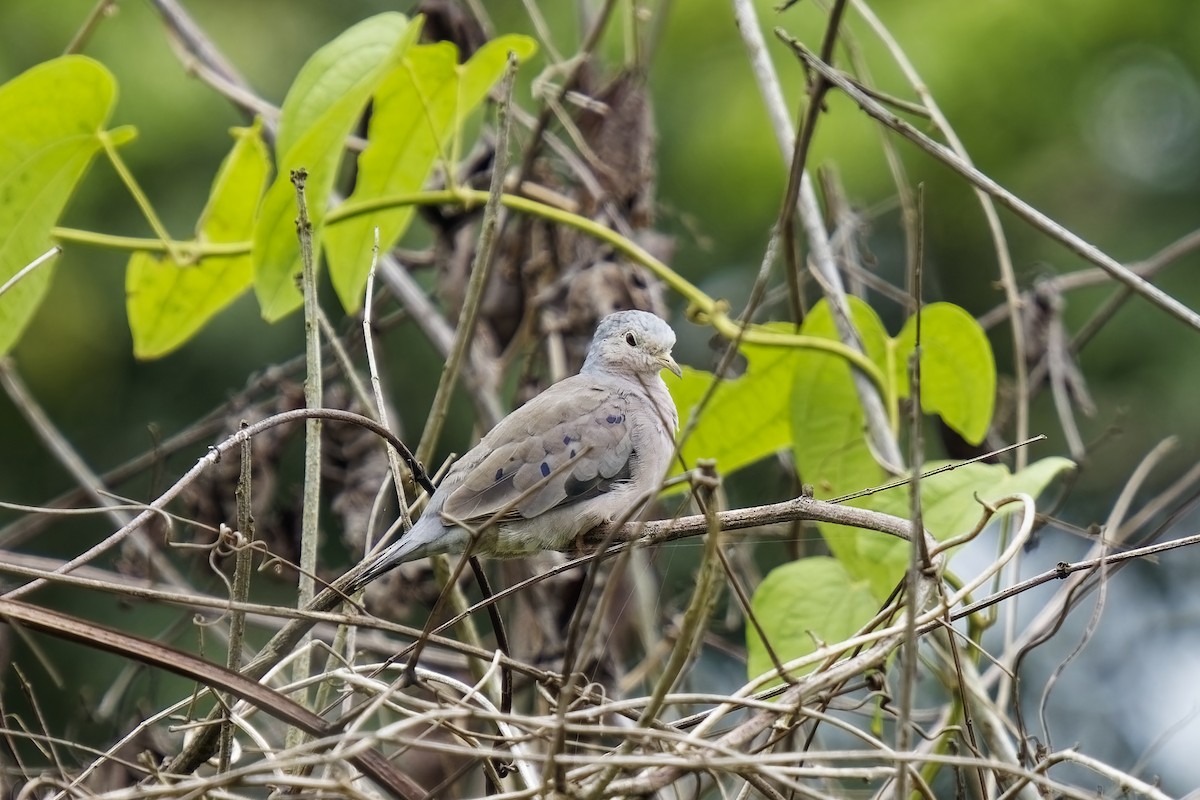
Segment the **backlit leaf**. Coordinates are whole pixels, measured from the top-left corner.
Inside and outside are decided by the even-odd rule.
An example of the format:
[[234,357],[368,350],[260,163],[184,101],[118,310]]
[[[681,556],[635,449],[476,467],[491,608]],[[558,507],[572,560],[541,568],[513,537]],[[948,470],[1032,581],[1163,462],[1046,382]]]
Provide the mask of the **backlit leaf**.
[[[138,252],[131,257],[126,274],[127,310],[136,357],[155,358],[166,354],[187,341],[213,317],[249,288],[253,280],[250,253],[227,256],[207,256],[192,264],[178,265],[169,256]],[[235,145],[222,164],[214,181],[208,203],[197,224],[197,238],[200,243],[247,242],[253,230],[257,211],[270,171],[269,156],[261,137],[261,124],[257,121],[252,128],[234,128]]]
[[[91,59],[72,54],[35,66],[0,87],[0,286],[52,246],[51,231],[96,153],[102,148],[101,133],[111,114],[116,98],[116,81],[104,66]],[[11,350],[43,299],[52,279],[53,263],[47,263],[25,276],[0,297],[0,356]]]
[[301,71],[283,103],[277,143],[277,169],[275,179],[266,194],[254,232],[252,253],[255,290],[265,319],[275,321],[299,307],[303,301],[295,280],[301,269],[296,227],[297,201],[290,174],[299,167],[307,170],[306,201],[312,229],[314,252],[319,252],[323,221],[345,141],[383,78],[400,63],[404,53],[419,35],[420,24],[392,11],[361,21],[314,54]]
[[[348,201],[362,201],[421,190],[436,164],[449,162],[448,144],[459,131],[466,116],[477,107],[504,73],[509,50],[523,61],[536,50],[534,41],[524,36],[508,35],[486,43],[464,64],[459,64],[457,48],[447,42],[409,47],[400,65],[383,80],[374,98],[367,147],[359,157],[355,189]],[[380,247],[386,251],[403,235],[415,211],[411,205],[354,217],[329,227],[324,238],[332,282],[345,309],[352,312],[359,310],[371,262],[375,226],[380,230]]]
[[[780,662],[786,663],[814,652],[819,644],[837,643],[851,637],[873,617],[880,605],[864,582],[854,579],[836,559],[818,556],[783,564],[770,572],[754,592],[751,605],[757,619]],[[753,625],[746,625],[748,677],[753,678],[775,668],[767,650]],[[796,674],[811,672],[814,664]]]

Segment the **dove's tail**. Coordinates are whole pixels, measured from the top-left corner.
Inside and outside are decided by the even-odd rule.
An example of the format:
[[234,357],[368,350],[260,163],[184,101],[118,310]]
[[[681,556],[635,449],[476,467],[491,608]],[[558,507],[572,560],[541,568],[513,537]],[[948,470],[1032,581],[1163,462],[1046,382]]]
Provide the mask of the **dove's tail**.
[[352,594],[387,572],[404,563],[451,550],[449,539],[456,539],[452,534],[454,529],[448,529],[436,519],[430,519],[428,514],[420,519],[406,534],[379,553],[353,582],[349,586],[347,591]]

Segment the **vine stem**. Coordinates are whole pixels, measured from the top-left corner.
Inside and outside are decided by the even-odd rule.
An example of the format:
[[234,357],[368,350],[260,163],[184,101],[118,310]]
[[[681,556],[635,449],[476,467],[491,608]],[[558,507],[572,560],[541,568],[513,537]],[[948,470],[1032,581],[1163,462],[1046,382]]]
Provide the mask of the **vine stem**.
[[[887,379],[877,365],[860,352],[836,340],[771,331],[752,325],[743,332],[741,323],[729,315],[727,302],[713,298],[631,240],[603,225],[587,218],[526,197],[504,193],[498,201],[507,208],[546,219],[578,230],[608,244],[623,255],[650,270],[665,284],[689,303],[688,316],[698,323],[710,325],[724,338],[731,341],[740,338],[744,343],[818,350],[842,357],[864,374],[882,391],[886,389]],[[364,201],[348,202],[330,211],[325,217],[324,224],[333,225],[355,217],[382,210],[411,205],[457,205],[469,209],[486,204],[490,192],[458,188],[389,195]],[[113,248],[165,252],[178,245],[185,245],[188,252],[201,256],[246,254],[250,252],[250,243],[197,244],[162,241],[155,239],[111,236],[66,228],[55,228],[52,235],[60,240]]]
[[[312,224],[308,214],[305,190],[307,178],[306,169],[292,170],[291,180],[295,188],[298,213],[296,223],[302,266],[301,276],[304,305],[304,329],[307,373],[304,385],[305,408],[312,410],[321,407],[323,394],[320,345],[320,334],[316,277],[312,240]],[[309,418],[305,423],[304,469],[297,607],[302,608],[310,604],[316,593],[315,578],[318,546],[321,468],[321,419]],[[303,639],[293,667],[293,681],[302,682],[308,677],[311,666],[308,636]],[[301,732],[298,727],[289,730],[289,744],[298,744]],[[302,704],[307,704],[308,692],[304,689],[297,700]]]

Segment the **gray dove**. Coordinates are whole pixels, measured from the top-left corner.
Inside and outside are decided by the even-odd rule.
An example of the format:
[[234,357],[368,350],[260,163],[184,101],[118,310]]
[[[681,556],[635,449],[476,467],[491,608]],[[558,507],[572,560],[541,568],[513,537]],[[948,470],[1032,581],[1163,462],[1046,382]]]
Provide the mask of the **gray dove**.
[[474,529],[479,535],[471,554],[511,558],[564,547],[582,533],[634,511],[655,493],[672,459],[678,414],[661,375],[664,368],[681,377],[681,370],[670,354],[676,335],[664,321],[647,311],[622,311],[605,316],[599,323],[580,373],[558,382],[500,421],[480,442],[453,465],[428,502],[426,510],[410,531],[377,555],[350,587],[353,592],[401,563],[432,555],[466,552]]

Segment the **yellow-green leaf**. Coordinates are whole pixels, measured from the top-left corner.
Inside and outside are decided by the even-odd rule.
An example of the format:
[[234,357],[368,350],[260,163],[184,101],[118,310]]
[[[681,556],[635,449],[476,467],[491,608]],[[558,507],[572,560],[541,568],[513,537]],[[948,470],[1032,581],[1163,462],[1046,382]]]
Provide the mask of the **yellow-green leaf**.
[[[75,55],[62,57],[33,67],[0,87],[0,286],[51,247],[51,230],[102,143],[100,135],[111,114],[116,98],[116,81],[104,66],[89,58]],[[44,297],[52,276],[53,263],[36,268],[0,296],[0,356],[12,348]]]
[[[366,149],[359,157],[355,189],[349,201],[365,201],[419,190],[424,186],[436,163],[452,163],[446,148],[460,131],[466,116],[479,105],[504,72],[509,51],[522,61],[537,50],[532,38],[512,34],[492,41],[480,48],[465,64],[459,64],[457,48],[447,42],[409,47],[399,68],[393,70],[380,85],[374,99]],[[329,227],[324,238],[331,279],[344,308],[352,312],[360,309],[374,245],[374,228],[379,227],[381,248],[388,249],[402,236],[413,216],[413,206],[405,206],[354,217]]]
[[[701,418],[684,444],[682,454],[685,463],[694,464],[697,458],[715,459],[719,470],[725,475],[787,447],[790,441],[791,420],[788,400],[798,351],[790,348],[743,344],[741,351],[747,361],[746,372],[738,378],[721,382],[716,388],[711,400],[703,409]],[[712,373],[684,367],[681,380],[668,378],[667,383],[680,415],[681,423],[685,425],[714,380]],[[771,323],[764,326],[764,330],[791,333],[795,328],[785,323]]]
[[[167,354],[187,341],[213,317],[250,287],[252,276],[250,255],[207,256],[192,264],[180,265],[168,257],[138,251],[130,258],[126,276],[127,310],[136,357],[155,358]],[[257,120],[251,128],[234,128],[235,144],[219,169],[196,229],[198,243],[227,243],[248,241],[254,227],[257,209],[270,173],[270,159],[261,136],[261,123]]]
[[[786,663],[814,652],[819,644],[832,644],[850,638],[874,616],[880,606],[864,581],[854,579],[836,559],[820,556],[807,558],[781,565],[770,572],[755,591],[751,604],[756,617],[780,662]],[[748,676],[753,679],[775,667],[754,625],[746,625]],[[798,673],[804,674],[816,667],[815,663]]]
[[[822,351],[806,350],[796,360],[791,399],[793,451],[799,475],[805,483],[812,484],[818,497],[831,497],[873,485],[881,480],[884,474],[869,450],[865,436],[863,414],[851,377],[851,367],[842,356]],[[882,368],[886,366],[889,341],[882,323],[871,307],[856,298],[849,298],[852,321],[863,345],[864,354]],[[805,320],[801,333],[837,341],[836,327],[827,303],[823,301],[815,306]]]
[[[1060,457],[1049,457],[1036,461],[1014,475],[1005,465],[973,463],[921,480],[921,490],[923,521],[927,529],[939,542],[967,532],[978,523],[983,512],[980,502],[992,503],[1015,493],[1025,493],[1036,499],[1056,477],[1075,468],[1073,461]],[[867,536],[866,532],[855,532],[863,537],[854,559],[846,561],[847,569],[854,575],[868,581],[876,597],[885,598],[907,570],[910,558],[908,543],[883,535]],[[909,494],[907,488],[898,488],[862,499],[859,505],[903,517],[909,517]],[[1001,508],[1001,516],[1020,511],[1022,506],[1011,504]],[[922,471],[930,471],[951,462],[940,461],[923,464]]]
[[[992,350],[984,332],[974,318],[963,309],[950,303],[941,302],[925,306],[920,313],[922,345],[921,370],[921,397],[923,410],[940,415],[945,423],[974,445],[980,443],[986,435],[993,415],[996,386],[996,371]],[[896,385],[901,389],[901,397],[909,396],[908,359],[915,348],[916,317],[911,317],[895,340],[896,352],[894,363]]]
[[300,271],[299,246],[294,223],[297,215],[296,195],[291,179],[292,170],[307,169],[306,199],[312,230],[314,252],[319,252],[323,221],[345,141],[370,98],[386,75],[399,65],[407,48],[415,42],[420,32],[420,19],[410,21],[400,13],[388,12],[363,20],[320,49],[304,66],[284,101],[277,140],[277,174],[265,197],[253,237],[254,286],[264,318],[272,322],[297,309],[303,300],[294,280]]

